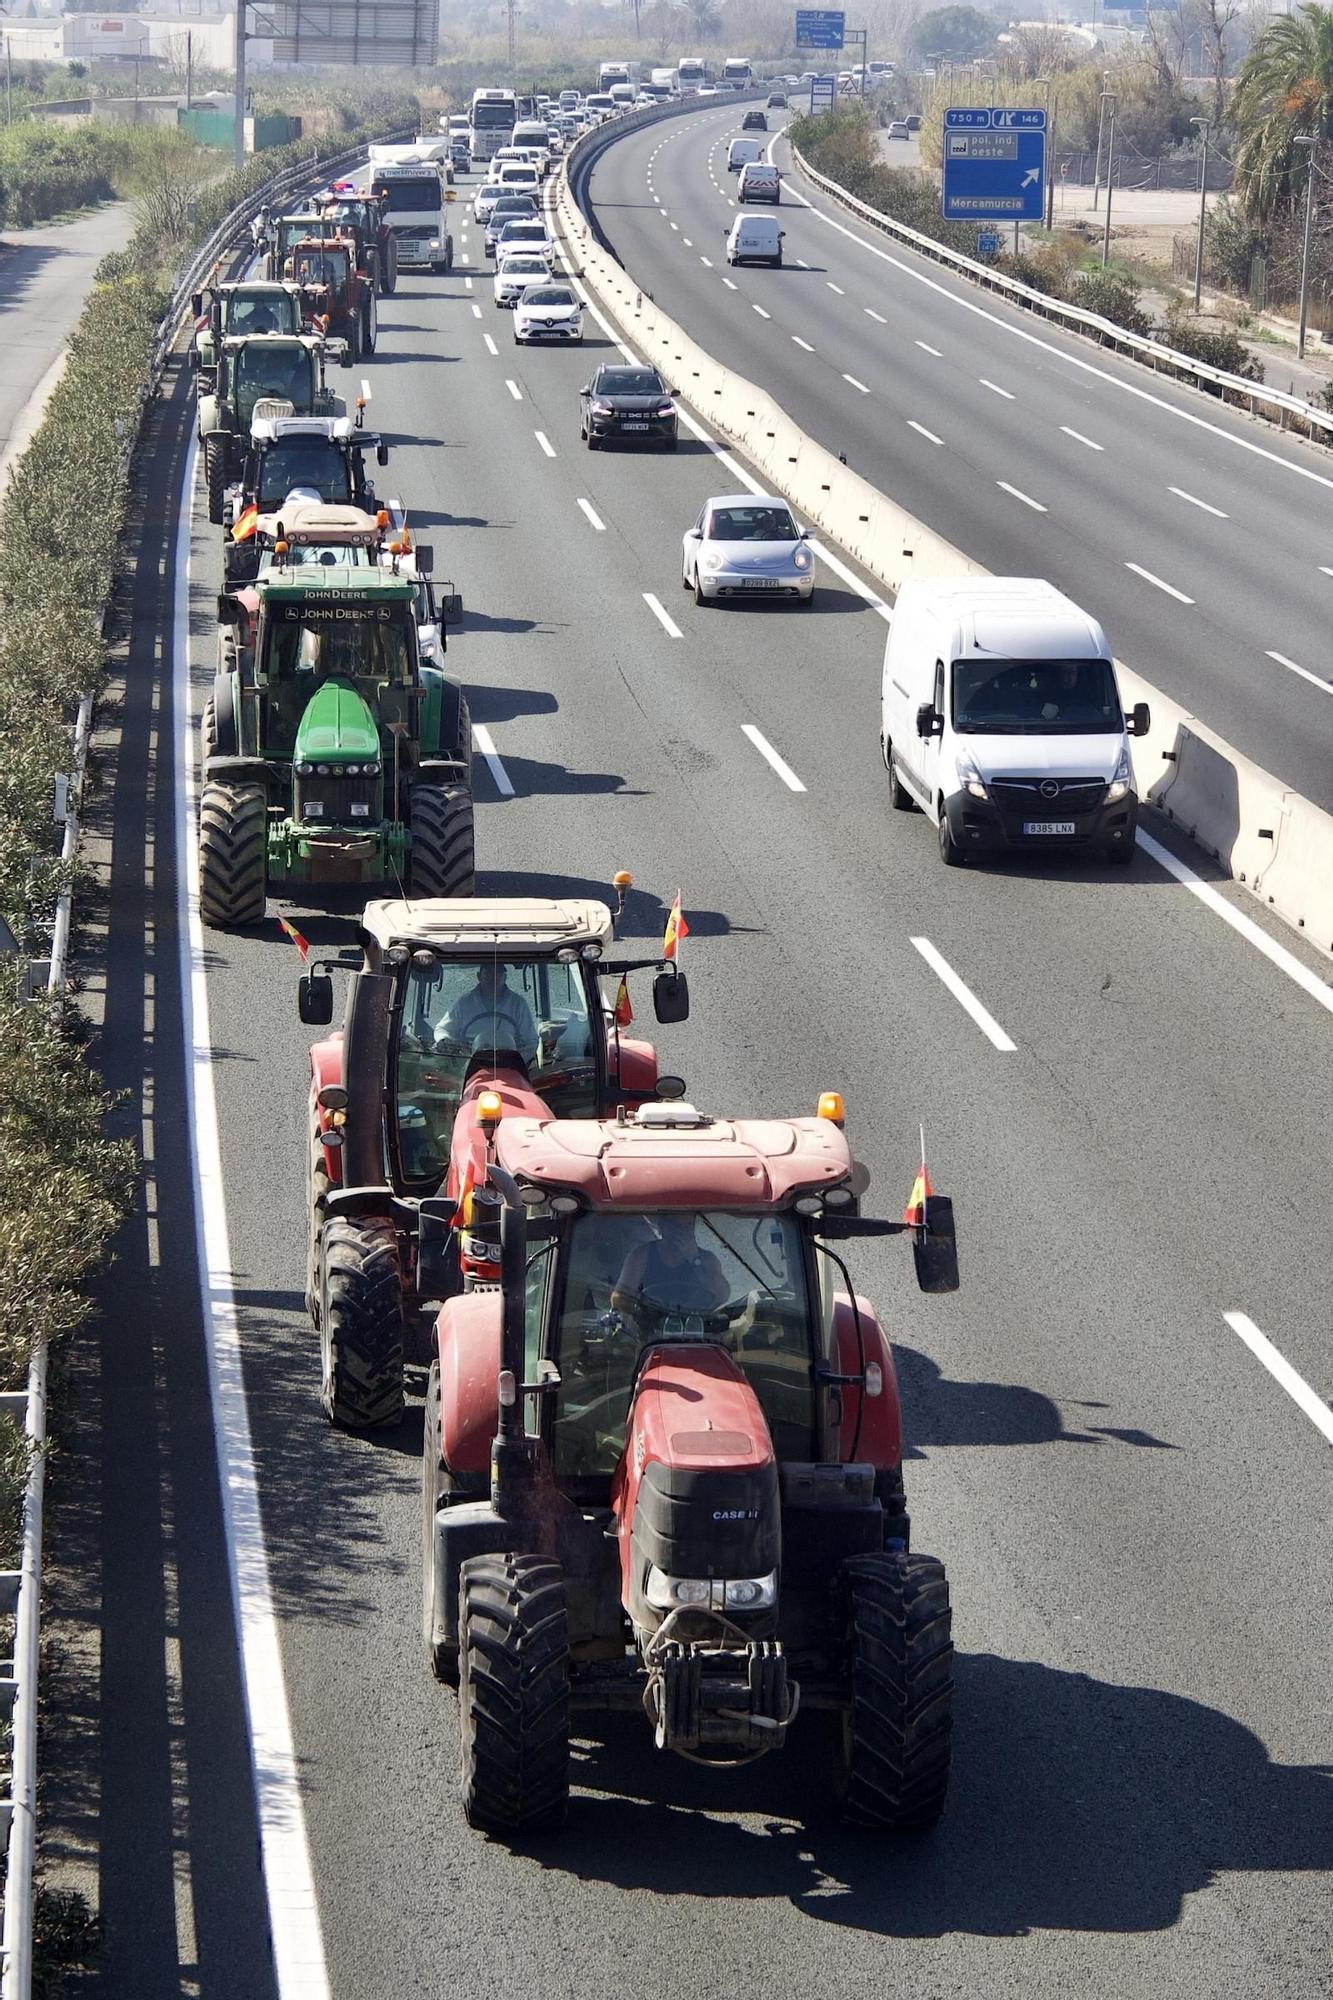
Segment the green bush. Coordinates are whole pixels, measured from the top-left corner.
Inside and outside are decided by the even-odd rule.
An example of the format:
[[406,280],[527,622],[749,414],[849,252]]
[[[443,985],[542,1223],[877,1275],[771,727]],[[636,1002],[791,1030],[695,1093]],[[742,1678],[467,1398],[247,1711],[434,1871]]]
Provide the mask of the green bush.
[[1152,321],[1139,303],[1140,288],[1134,280],[1122,274],[1108,270],[1081,272],[1071,284],[1067,295],[1070,303],[1081,309],[1095,314],[1136,335],[1147,336],[1152,332]]
[[1248,294],[1252,259],[1262,240],[1249,223],[1240,207],[1227,196],[1222,196],[1206,214],[1204,230],[1205,266],[1210,275],[1241,295]]
[[1200,327],[1181,313],[1169,313],[1166,325],[1160,330],[1163,340],[1178,351],[1204,363],[1256,383],[1261,383],[1265,380],[1263,363],[1250,353],[1234,329]]

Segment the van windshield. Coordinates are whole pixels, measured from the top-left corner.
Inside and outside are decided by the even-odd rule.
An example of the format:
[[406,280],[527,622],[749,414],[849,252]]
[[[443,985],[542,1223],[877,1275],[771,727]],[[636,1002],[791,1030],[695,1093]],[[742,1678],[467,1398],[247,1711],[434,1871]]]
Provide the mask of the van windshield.
[[1086,734],[1123,732],[1124,721],[1111,662],[1101,659],[1019,661],[993,658],[954,661],[952,669],[953,728],[960,734]]

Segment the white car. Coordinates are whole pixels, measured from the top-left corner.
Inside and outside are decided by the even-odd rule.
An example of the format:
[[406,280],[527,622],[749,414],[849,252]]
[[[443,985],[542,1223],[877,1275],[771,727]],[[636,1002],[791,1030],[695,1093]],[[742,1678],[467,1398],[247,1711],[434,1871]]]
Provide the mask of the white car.
[[498,181],[489,179],[478,189],[473,202],[473,211],[474,219],[480,226],[488,222],[496,203],[503,191]]
[[814,594],[814,558],[808,540],[793,518],[787,501],[779,496],[741,493],[713,497],[705,502],[696,521],[683,538],[682,585],[693,590],[697,606],[706,606],[728,597],[778,596],[811,607]]
[[517,300],[514,310],[514,339],[517,345],[541,339],[583,342],[582,305],[572,286],[560,280],[530,285]]
[[494,279],[494,301],[497,308],[512,308],[525,289],[552,277],[552,259],[547,255],[526,250],[518,253],[512,252],[499,261]]
[[543,257],[549,265],[554,262],[556,247],[546,222],[538,216],[516,218],[504,224],[495,241],[495,253],[497,265],[507,256],[520,252]]

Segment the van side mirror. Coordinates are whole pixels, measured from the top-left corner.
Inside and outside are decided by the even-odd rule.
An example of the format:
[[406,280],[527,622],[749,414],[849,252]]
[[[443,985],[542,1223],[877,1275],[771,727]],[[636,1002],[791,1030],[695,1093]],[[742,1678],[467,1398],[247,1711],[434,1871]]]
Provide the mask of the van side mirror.
[[924,740],[943,733],[943,719],[934,708],[933,703],[924,703],[918,707],[916,718],[917,735]]
[[331,1024],[333,1017],[333,986],[331,975],[314,973],[301,976],[298,986],[298,1011],[301,1022],[308,1026],[326,1026]]
[[654,1015],[660,1025],[674,1025],[689,1018],[689,992],[686,977],[678,972],[662,972],[655,977],[653,988]]
[[1135,704],[1131,713],[1127,718],[1128,732],[1131,736],[1142,737],[1149,733],[1151,725],[1150,707],[1147,703],[1140,702]]

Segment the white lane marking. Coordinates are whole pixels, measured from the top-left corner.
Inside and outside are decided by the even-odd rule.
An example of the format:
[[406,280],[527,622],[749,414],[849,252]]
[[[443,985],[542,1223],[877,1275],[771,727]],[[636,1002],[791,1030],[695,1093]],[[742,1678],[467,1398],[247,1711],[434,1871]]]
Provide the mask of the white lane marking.
[[1256,923],[1237,909],[1210,884],[1206,882],[1167,848],[1146,833],[1140,824],[1137,833],[1137,844],[1161,867],[1226,923],[1329,1013],[1333,1015],[1333,988],[1285,947],[1272,938]]
[[987,378],[978,378],[980,385],[1007,400],[1016,400],[1015,395]]
[[705,256],[700,255],[700,260],[701,264],[710,269],[714,268],[711,260]]
[[832,281],[826,281],[828,288],[840,296],[845,296],[845,290]]
[[866,315],[870,317],[878,323],[882,325],[887,325],[888,323],[885,317],[873,309],[867,307],[862,309]]
[[587,499],[580,497],[576,502],[594,529],[599,532],[605,532],[605,524],[597,514]]
[[942,351],[932,346],[923,340],[918,339],[914,342],[918,347],[936,358],[942,358]]
[[1145,568],[1133,562],[1127,562],[1125,566],[1131,571],[1183,604],[1191,605],[1196,601]]
[[806,352],[811,353],[815,352],[814,347],[799,336],[791,335],[792,341]]
[[761,306],[752,302],[752,308],[758,315],[767,319],[771,319],[771,314]]
[[489,353],[493,356],[498,358],[498,349],[492,337],[488,333],[483,336],[485,344]]
[[487,726],[474,723],[471,728],[475,747],[480,751],[489,769],[493,782],[503,797],[515,797],[515,789],[496,748],[491,732]]
[[506,378],[506,386],[514,400],[522,401],[522,392],[518,384],[511,378]]
[[473,288],[473,279],[470,277],[466,277],[464,281],[465,291],[471,292]]
[[743,733],[765,759],[789,789],[798,793],[806,791],[806,787],[787,763],[753,724],[746,723],[741,725]]
[[736,291],[738,288],[735,282],[724,276],[722,281],[727,288]]
[[1015,1052],[1015,1044],[928,938],[913,935],[909,940],[945,986],[996,1048],[1002,1052]]
[[684,637],[681,629],[676,625],[658,599],[653,593],[643,592],[643,599],[668,634],[674,638]]
[[673,231],[679,233],[679,225],[673,221],[669,224]]
[[942,439],[934,433],[915,420],[907,420],[908,426],[935,445],[942,445]]
[[1048,511],[1046,506],[1032,498],[1014,486],[1002,480],[996,480],[997,486],[1033,510],[1044,513]]
[[1228,514],[1207,502],[1178,487],[1172,486],[1168,490],[1175,496],[1214,516],[1225,520],[1230,518]]
[[868,395],[870,392],[866,385],[853,376],[844,372],[843,379],[860,392]]
[[811,268],[806,260],[798,258],[794,260],[798,267],[807,270]]
[[1333,567],[1320,565],[1319,567],[1322,573],[1333,578]]
[[175,555],[172,684],[175,717],[174,778],[179,960],[187,1108],[194,1179],[196,1257],[231,1599],[239,1650],[270,1934],[279,2000],[328,2000],[329,1986],[264,1537],[239,1338],[212,1054],[204,936],[199,905],[194,734],[191,726],[189,637],[192,507],[198,446],[192,442],[184,468]]
[[540,430],[535,430],[534,435],[541,449],[546,456],[553,459],[557,455],[555,449],[544,432]]
[[1222,1314],[1225,1321],[1316,1427],[1328,1443],[1333,1444],[1333,1411],[1258,1328],[1249,1316],[1238,1311],[1227,1311]]
[[1269,650],[1266,656],[1327,693],[1333,694],[1333,684],[1302,666],[1280,652]]
[[694,248],[691,240],[686,238],[682,238],[683,247],[690,248]]
[[482,319],[482,310],[479,304],[473,302],[471,309],[474,316],[478,319]]
[[1104,452],[1104,447],[1078,431],[1066,425],[1060,425],[1060,430],[1066,435],[1090,449],[1097,452]]

